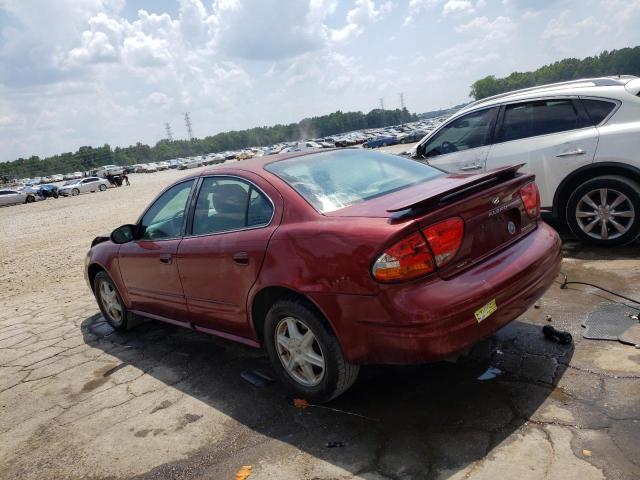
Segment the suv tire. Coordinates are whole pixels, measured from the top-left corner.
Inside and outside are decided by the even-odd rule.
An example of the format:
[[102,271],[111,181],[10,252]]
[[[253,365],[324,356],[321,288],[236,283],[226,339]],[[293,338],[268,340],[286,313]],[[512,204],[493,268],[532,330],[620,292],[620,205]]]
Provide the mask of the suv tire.
[[317,402],[327,402],[343,393],[356,381],[360,366],[349,364],[345,359],[336,337],[319,314],[305,302],[298,299],[293,298],[278,301],[272,306],[267,314],[264,329],[264,342],[276,375],[286,388],[297,397]]
[[586,181],[577,187],[569,198],[566,210],[567,223],[574,235],[584,242],[599,246],[615,246],[628,244],[640,236],[640,185],[636,182],[624,177],[611,175],[598,177]]

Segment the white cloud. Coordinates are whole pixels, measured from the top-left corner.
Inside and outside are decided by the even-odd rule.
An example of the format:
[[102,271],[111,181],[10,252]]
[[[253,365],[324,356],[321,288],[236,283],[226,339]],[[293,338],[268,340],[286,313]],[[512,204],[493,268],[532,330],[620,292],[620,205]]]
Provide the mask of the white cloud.
[[474,12],[475,10],[474,4],[468,0],[448,0],[443,8],[443,15],[446,16],[460,14],[469,14]]
[[477,17],[464,24],[461,24],[455,27],[455,31],[459,33],[465,33],[469,32],[475,34],[480,33],[484,35],[485,40],[494,41],[508,39],[516,32],[516,24],[508,17],[500,16],[491,21],[485,16]]
[[554,41],[571,39],[579,36],[584,32],[588,32],[595,35],[601,35],[611,30],[606,23],[602,23],[592,16],[576,22],[568,21],[573,18],[573,14],[570,10],[565,10],[556,18],[551,19],[542,34],[543,40],[550,40]]
[[354,8],[349,11],[346,18],[347,24],[342,29],[336,30],[332,30],[331,37],[332,41],[342,42],[352,37],[360,35],[363,31],[365,26],[381,19],[394,8],[391,1],[382,2],[377,8],[375,0],[356,0]]

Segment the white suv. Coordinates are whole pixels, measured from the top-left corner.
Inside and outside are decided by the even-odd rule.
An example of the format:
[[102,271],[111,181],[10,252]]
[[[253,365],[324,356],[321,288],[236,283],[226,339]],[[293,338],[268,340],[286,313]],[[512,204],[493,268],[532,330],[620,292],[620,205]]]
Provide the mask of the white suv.
[[525,164],[521,170],[535,174],[540,193],[543,212],[559,221],[567,223],[573,233],[583,241],[604,246],[625,244],[634,241],[640,234],[640,77],[619,76],[571,81],[514,91],[481,100],[465,107],[428,135],[418,145],[413,156],[445,170],[473,173],[513,164]]

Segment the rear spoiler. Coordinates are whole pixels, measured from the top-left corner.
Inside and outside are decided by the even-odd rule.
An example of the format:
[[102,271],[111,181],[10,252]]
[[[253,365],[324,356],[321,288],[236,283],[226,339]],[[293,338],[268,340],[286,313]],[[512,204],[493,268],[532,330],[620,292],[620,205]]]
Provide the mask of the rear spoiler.
[[[452,199],[460,195],[484,185],[494,183],[498,183],[515,177],[517,172],[524,164],[517,165],[499,168],[480,174],[461,174],[457,173],[449,174],[446,182],[440,182],[436,188],[429,189],[429,183],[427,182],[425,191],[418,193],[413,199],[407,199],[400,203],[392,206],[387,212],[393,213],[416,210],[415,209],[425,210]],[[404,214],[399,216],[404,218]]]

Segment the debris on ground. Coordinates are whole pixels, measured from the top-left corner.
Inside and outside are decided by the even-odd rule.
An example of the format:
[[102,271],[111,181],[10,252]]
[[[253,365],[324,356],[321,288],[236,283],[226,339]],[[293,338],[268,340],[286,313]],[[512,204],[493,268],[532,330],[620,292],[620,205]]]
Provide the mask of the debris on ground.
[[640,346],[640,323],[633,325],[626,330],[619,336],[618,340],[622,343],[633,345],[637,347]]
[[553,317],[551,315],[547,314],[545,317],[545,319],[547,322],[551,322]]
[[266,374],[260,371],[256,370],[246,370],[241,373],[241,378],[253,385],[259,388],[263,388],[275,382],[275,380]]
[[543,326],[542,331],[545,337],[563,345],[567,345],[571,344],[573,340],[571,334],[568,332],[556,329],[550,325]]
[[245,480],[251,475],[252,471],[252,466],[244,466],[237,472],[236,473],[235,480]]
[[585,329],[583,332],[583,337],[589,339],[618,341],[620,336],[624,334],[628,329],[638,322],[630,317],[630,309],[625,305],[617,303],[608,303],[602,305],[597,309],[588,314],[582,325]]
[[375,421],[379,421],[379,419],[374,418],[359,414],[339,409],[329,407],[324,405],[320,405],[311,403],[308,400],[295,398],[290,400],[290,404],[297,408],[301,409],[305,409],[309,407],[319,408],[324,409],[343,414],[354,416],[365,419]]
[[303,399],[294,398],[293,401],[293,406],[300,409],[304,409],[310,406],[310,404],[307,400]]
[[345,442],[341,441],[331,441],[326,443],[326,448],[338,448],[343,447],[347,444]]
[[498,368],[494,367],[490,367],[478,377],[477,376],[477,380],[481,381],[485,381],[494,379],[498,376],[504,372]]
[[592,455],[592,454],[591,450],[585,449],[583,449],[582,454],[583,452],[583,456],[587,457],[591,457]]

